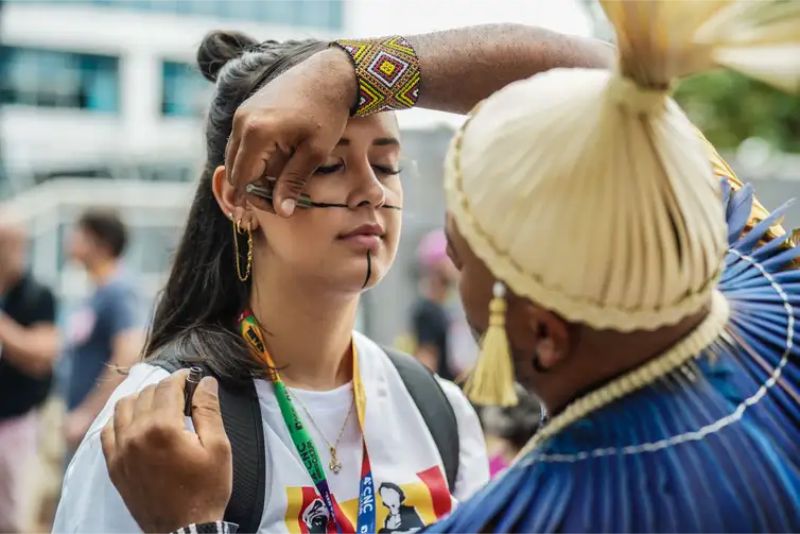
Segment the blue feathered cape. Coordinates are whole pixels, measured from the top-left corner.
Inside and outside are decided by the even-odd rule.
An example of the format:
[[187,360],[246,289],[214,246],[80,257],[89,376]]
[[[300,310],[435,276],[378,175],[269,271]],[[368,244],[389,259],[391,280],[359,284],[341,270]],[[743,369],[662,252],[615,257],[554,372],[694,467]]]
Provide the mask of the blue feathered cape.
[[800,319],[800,272],[790,264],[800,256],[800,249],[787,246],[789,235],[769,240],[768,229],[780,219],[788,204],[746,232],[753,196],[750,185],[734,192],[725,181],[723,185],[729,232],[729,250],[719,288],[730,303],[731,315],[724,335],[689,363],[655,383],[586,416],[529,453],[503,475],[459,507],[450,517],[428,529],[432,532],[701,532],[800,532],[800,361],[796,318]]

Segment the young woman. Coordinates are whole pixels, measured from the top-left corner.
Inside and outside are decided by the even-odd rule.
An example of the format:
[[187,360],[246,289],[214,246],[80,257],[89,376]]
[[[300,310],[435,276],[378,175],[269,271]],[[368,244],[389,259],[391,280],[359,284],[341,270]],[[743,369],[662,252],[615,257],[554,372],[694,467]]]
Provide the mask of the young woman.
[[[100,431],[111,416],[119,399],[163,380],[169,374],[156,363],[166,350],[203,363],[219,378],[255,380],[266,444],[266,503],[260,525],[261,531],[324,531],[329,524],[346,531],[400,527],[397,506],[427,525],[451,509],[453,499],[464,499],[489,478],[484,442],[476,415],[455,384],[440,382],[457,418],[460,448],[459,473],[454,487],[448,487],[436,445],[392,362],[378,345],[353,330],[360,293],[380,282],[392,264],[400,236],[403,199],[398,125],[392,112],[349,120],[336,146],[319,166],[304,193],[316,204],[285,220],[269,212],[270,203],[252,194],[241,204],[227,178],[223,159],[235,112],[250,95],[279,74],[328,45],[317,41],[258,43],[238,33],[210,33],[197,52],[202,73],[217,84],[206,131],[208,156],[171,274],[157,308],[146,351],[148,362],[135,366],[90,429],[68,469],[54,527],[57,532],[131,532],[138,528],[109,478],[100,445]],[[361,490],[367,485],[376,498],[371,519],[359,511]],[[123,401],[116,406],[115,422],[137,413],[146,403]],[[266,345],[258,352],[240,335],[243,324]],[[403,503],[382,503],[380,487],[395,488]],[[273,157],[266,174],[275,174],[282,161]],[[309,448],[315,449],[316,461],[309,464]],[[302,425],[305,441],[294,434]],[[150,394],[145,402],[160,402]]]
[[[446,177],[450,254],[461,273],[461,296],[471,324],[484,335],[484,364],[479,364],[474,393],[497,397],[513,385],[501,372],[513,359],[515,375],[540,399],[550,416],[506,473],[429,530],[433,532],[793,532],[800,529],[800,363],[797,324],[800,278],[796,267],[800,249],[778,224],[788,205],[769,215],[756,207],[751,187],[740,187],[723,165],[709,165],[709,152],[692,124],[668,94],[678,76],[725,65],[782,87],[797,88],[800,71],[792,53],[800,44],[800,7],[790,2],[695,3],[654,0],[647,2],[603,2],[620,42],[620,64],[614,72],[560,69],[510,85],[487,99],[463,126],[449,150]],[[104,450],[142,524],[178,525],[221,518],[190,512],[200,496],[170,498],[169,480],[203,480],[208,503],[227,499],[217,472],[231,469],[223,456],[180,434],[166,441],[175,467],[154,483],[119,471],[150,463],[149,455],[117,448],[113,440],[147,435],[153,410],[145,409],[142,416],[107,429]],[[176,514],[160,514],[162,502],[182,504]],[[162,500],[130,491],[143,484]],[[206,435],[225,434],[218,420]],[[201,390],[211,414],[216,399]],[[172,382],[174,396],[182,394],[182,379]],[[179,410],[157,412],[174,420]],[[180,461],[184,452],[199,464]]]

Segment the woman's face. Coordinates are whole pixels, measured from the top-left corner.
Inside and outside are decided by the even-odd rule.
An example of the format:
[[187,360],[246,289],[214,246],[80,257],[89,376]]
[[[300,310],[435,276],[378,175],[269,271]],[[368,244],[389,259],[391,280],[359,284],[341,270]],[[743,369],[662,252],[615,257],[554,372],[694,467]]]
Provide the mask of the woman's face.
[[[350,120],[338,144],[308,182],[305,192],[313,202],[339,205],[334,207],[298,208],[292,217],[284,219],[265,210],[263,200],[249,196],[243,222],[255,228],[253,272],[257,281],[266,270],[277,276],[289,276],[323,290],[354,292],[373,286],[386,274],[395,257],[401,230],[401,210],[395,209],[403,206],[403,194],[399,173],[400,148],[398,126],[393,113],[383,113],[364,118],[355,118]],[[277,176],[285,161],[273,159],[267,169],[267,176]]]

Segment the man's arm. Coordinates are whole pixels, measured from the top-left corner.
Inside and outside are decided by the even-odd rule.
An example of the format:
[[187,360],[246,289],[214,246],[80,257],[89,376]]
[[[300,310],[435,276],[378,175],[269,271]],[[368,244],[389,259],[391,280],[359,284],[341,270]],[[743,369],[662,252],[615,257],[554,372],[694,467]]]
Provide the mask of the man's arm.
[[16,368],[32,376],[40,376],[45,375],[52,370],[53,364],[59,353],[59,338],[57,329],[53,323],[53,318],[45,319],[30,326],[26,327],[19,324],[6,314],[0,312],[0,343],[3,347],[3,358],[7,359]]
[[[346,125],[356,94],[355,72],[347,54],[341,49],[331,48],[316,54],[265,85],[239,107],[235,114],[225,162],[228,178],[241,193],[247,184],[263,175],[266,163],[278,152],[291,155],[279,176],[273,202],[277,213],[286,217],[293,213],[296,199],[304,189],[306,180],[337,143]],[[555,67],[609,67],[614,53],[610,46],[599,41],[563,35],[541,29],[512,24],[478,26],[408,37],[417,52],[421,75],[419,106],[444,111],[466,112],[478,102],[509,83]]]
[[115,335],[112,342],[112,355],[109,362],[100,375],[95,386],[80,405],[67,416],[65,432],[67,441],[72,445],[76,446],[80,441],[113,392],[126,376],[120,370],[127,370],[138,361],[143,342],[143,338],[141,330],[137,328],[131,328],[120,332]]
[[55,298],[49,289],[43,287],[36,291],[33,298],[28,300],[28,304],[33,307],[28,310],[28,318],[32,323],[24,327],[8,315],[0,311],[0,343],[3,347],[3,356],[16,368],[32,376],[43,376],[51,371],[60,349],[58,332],[55,323]]
[[510,83],[553,68],[566,67],[606,68],[611,66],[615,51],[609,44],[596,40],[564,35],[541,28],[515,24],[489,24],[407,37],[416,50],[422,75],[422,81],[418,107],[458,113],[467,113],[479,102]]

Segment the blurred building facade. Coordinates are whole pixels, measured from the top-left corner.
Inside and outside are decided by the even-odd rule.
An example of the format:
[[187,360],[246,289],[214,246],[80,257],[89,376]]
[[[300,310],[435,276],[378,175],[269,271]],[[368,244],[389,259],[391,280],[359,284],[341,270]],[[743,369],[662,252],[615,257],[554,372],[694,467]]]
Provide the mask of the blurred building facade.
[[153,180],[190,179],[193,175],[185,162],[195,160],[202,151],[202,130],[197,128],[212,87],[193,67],[195,49],[209,29],[231,27],[265,38],[282,39],[312,36],[327,38],[342,27],[344,3],[334,0],[301,0],[260,2],[228,0],[97,0],[69,1],[6,0],[3,5],[0,92],[0,101],[4,104],[2,130],[5,163],[10,175],[7,187],[13,193],[56,175],[106,176]]
[[79,270],[71,268],[64,255],[63,244],[71,223],[84,208],[101,205],[118,208],[131,230],[131,246],[125,258],[126,267],[139,278],[145,295],[154,296],[161,284],[180,233],[204,156],[203,116],[213,88],[194,67],[194,54],[204,35],[211,29],[233,28],[263,39],[331,38],[342,31],[346,4],[339,0],[282,0],[278,1],[212,0],[4,0],[0,14],[0,155],[0,203],[24,219],[31,233],[34,272],[53,286],[67,305],[86,293],[87,284]]
[[[194,54],[204,35],[212,29],[231,28],[264,39],[332,38],[353,31],[354,8],[381,11],[381,7],[329,0],[7,0],[0,3],[0,158],[0,209],[10,209],[25,221],[31,236],[33,271],[52,286],[60,298],[62,315],[90,289],[83,272],[68,263],[63,246],[73,221],[86,208],[99,205],[117,208],[131,229],[131,243],[125,258],[126,268],[138,279],[144,294],[153,299],[163,283],[189,207],[204,158],[203,118],[213,87],[194,67]],[[405,163],[404,182],[408,204],[399,260],[385,282],[364,297],[358,327],[388,344],[406,330],[407,316],[415,296],[414,250],[419,237],[445,220],[441,184],[442,158],[458,118],[434,112],[416,111],[403,118]]]

